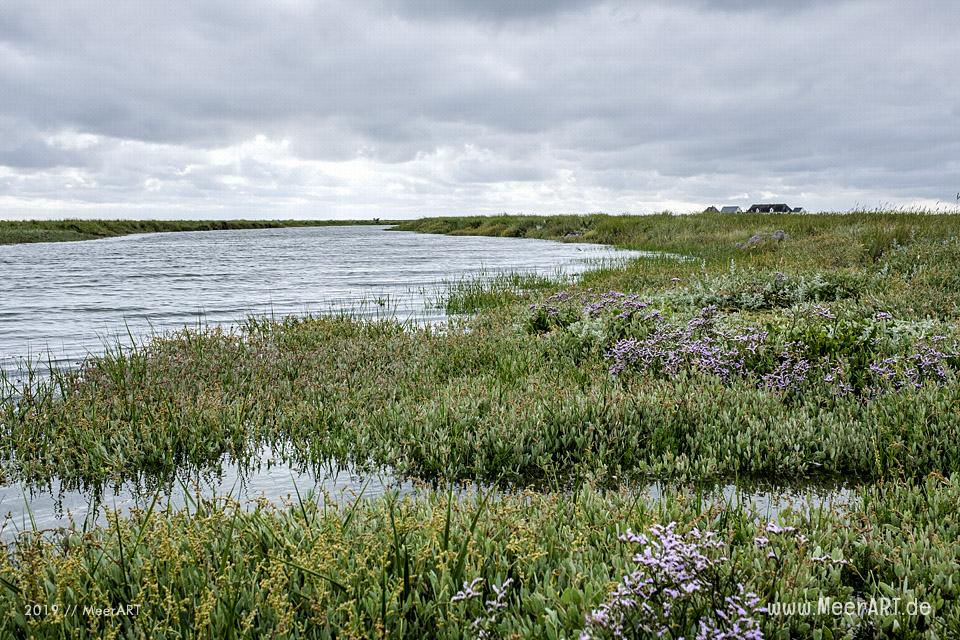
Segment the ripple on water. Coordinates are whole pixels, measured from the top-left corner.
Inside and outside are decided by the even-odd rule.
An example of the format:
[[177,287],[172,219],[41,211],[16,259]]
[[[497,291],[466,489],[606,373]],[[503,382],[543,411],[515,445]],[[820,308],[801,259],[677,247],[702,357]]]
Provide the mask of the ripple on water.
[[57,362],[73,362],[103,351],[105,346],[128,341],[128,333],[139,339],[161,331],[202,324],[232,324],[248,315],[282,315],[354,310],[363,316],[433,321],[444,316],[436,307],[436,291],[443,283],[511,271],[543,275],[575,274],[596,266],[599,261],[613,261],[646,255],[598,245],[565,243],[526,239],[445,236],[386,231],[386,227],[350,226],[150,234],[79,242],[0,245],[0,262],[5,263],[0,284],[0,371],[16,372],[18,358],[31,355],[44,364],[50,355]]

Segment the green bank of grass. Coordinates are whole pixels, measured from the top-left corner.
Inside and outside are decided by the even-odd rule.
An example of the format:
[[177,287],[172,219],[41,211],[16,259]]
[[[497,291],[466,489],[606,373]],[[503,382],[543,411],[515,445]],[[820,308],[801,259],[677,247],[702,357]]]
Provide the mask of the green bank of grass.
[[[831,386],[817,382],[791,396],[759,387],[753,377],[724,381],[705,371],[683,370],[674,375],[644,370],[613,377],[605,353],[623,327],[615,318],[541,330],[539,311],[506,307],[469,323],[443,328],[404,328],[392,322],[363,323],[347,318],[290,319],[279,323],[251,321],[238,333],[186,331],[146,345],[88,361],[84,367],[20,389],[23,397],[0,408],[0,445],[6,477],[44,481],[57,475],[68,483],[91,484],[128,479],[144,473],[168,475],[181,465],[212,467],[226,454],[242,462],[269,445],[296,462],[318,464],[331,460],[380,467],[426,479],[503,481],[561,486],[586,479],[609,483],[624,477],[693,479],[750,478],[795,481],[814,476],[885,479],[960,471],[960,392],[952,369],[947,380],[903,388],[884,388],[873,397],[835,394]],[[870,362],[910,349],[913,339],[889,333]],[[860,349],[844,337],[836,346],[818,330],[809,339],[819,348]],[[786,321],[778,330],[787,335],[791,326]]]
[[[597,214],[583,215],[532,216],[514,215],[427,218],[398,222],[394,228],[398,230],[445,234],[535,238],[577,242],[593,242],[633,249],[666,251],[707,257],[732,253],[735,243],[744,239],[743,234],[765,233],[780,229],[788,233],[796,244],[819,239],[827,244],[827,250],[851,258],[861,249],[874,259],[895,243],[903,244],[913,236],[949,236],[957,226],[956,215],[936,213],[857,212],[853,213],[793,214],[712,214],[678,215],[667,213],[646,216]],[[809,255],[810,261],[817,261],[816,255]]]
[[452,315],[475,314],[486,309],[491,309],[504,306],[524,300],[532,299],[545,291],[553,291],[558,285],[558,279],[532,273],[518,272],[507,272],[480,276],[446,283],[437,297],[437,306],[444,309],[447,314]]
[[[685,284],[697,279],[707,287],[718,286],[727,272],[735,272],[742,278],[762,280],[779,271],[791,276],[825,274],[852,277],[870,285],[862,294],[914,317],[955,318],[960,314],[960,277],[957,239],[960,234],[960,214],[888,213],[808,214],[721,214],[626,216],[595,215],[428,218],[398,223],[393,229],[429,233],[537,238],[571,242],[594,242],[629,249],[666,252],[694,258],[689,264],[669,260],[652,268],[649,260],[638,261],[624,269],[602,269],[586,277],[585,285],[648,294],[671,286],[671,278],[680,277]],[[784,240],[775,240],[777,231],[785,233]],[[737,286],[738,278],[724,284]]]
[[[697,589],[668,616],[633,613],[632,622],[650,625],[666,621],[671,637],[695,637],[699,620],[712,619],[728,598],[754,592],[772,610],[748,616],[768,638],[853,637],[948,638],[960,632],[956,571],[960,556],[957,514],[960,509],[960,477],[929,480],[914,488],[900,486],[865,489],[858,504],[846,510],[815,507],[786,512],[775,528],[746,508],[674,494],[650,505],[626,493],[586,490],[570,495],[453,496],[428,491],[415,499],[384,498],[342,506],[320,506],[309,496],[284,509],[263,505],[244,513],[232,502],[201,502],[180,513],[149,508],[87,533],[24,534],[0,560],[0,628],[11,637],[81,637],[530,638],[572,638],[587,626],[590,637],[613,637],[606,629],[586,624],[586,616],[606,603],[622,577],[638,569],[631,557],[645,547],[619,539],[628,530],[649,534],[653,525],[677,522],[678,535],[696,529],[715,533],[716,546],[706,546],[703,537],[685,536],[686,543],[711,560],[709,566],[680,561],[696,579]],[[882,614],[818,611],[824,601],[863,604],[900,601]],[[811,615],[783,614],[792,603],[812,603]],[[668,560],[678,551],[649,546],[655,557]],[[626,637],[648,637],[648,633],[628,629]],[[456,597],[471,584],[476,596]],[[667,562],[646,571],[661,571]]]
[[0,221],[0,245],[7,244],[88,240],[141,233],[279,228],[309,226],[324,226],[381,224],[370,220],[353,221],[269,220],[96,220],[67,219],[55,220]]

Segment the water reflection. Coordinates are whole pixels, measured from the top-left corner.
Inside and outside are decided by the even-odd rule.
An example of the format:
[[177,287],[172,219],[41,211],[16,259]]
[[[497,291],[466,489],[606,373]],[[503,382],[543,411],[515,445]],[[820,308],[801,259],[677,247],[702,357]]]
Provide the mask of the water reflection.
[[195,504],[198,498],[227,497],[250,509],[262,500],[277,504],[294,501],[312,493],[316,499],[350,503],[359,497],[376,498],[392,490],[404,495],[415,491],[414,483],[399,479],[388,470],[362,473],[332,464],[318,465],[297,464],[270,448],[264,448],[253,459],[254,463],[227,460],[216,469],[182,470],[174,477],[162,481],[149,477],[129,481],[113,486],[74,488],[56,479],[44,485],[13,484],[0,489],[0,513],[4,518],[0,538],[9,539],[22,531],[41,530],[46,531],[68,527],[85,528],[106,524],[104,507],[124,513],[134,509],[146,509],[157,497],[157,508],[181,509]]
[[[42,488],[19,485],[17,494],[10,486],[0,497],[0,510],[6,517],[0,533],[0,539],[10,540],[20,532],[38,530],[49,532],[66,528],[86,529],[107,523],[104,507],[126,514],[132,509],[146,510],[157,496],[157,509],[191,509],[199,499],[229,498],[249,510],[264,500],[275,505],[293,504],[308,499],[346,504],[361,499],[375,499],[389,492],[412,497],[423,491],[447,491],[444,487],[427,485],[399,478],[388,470],[362,473],[329,464],[313,467],[288,462],[274,450],[265,447],[255,459],[260,460],[255,466],[230,462],[215,470],[179,473],[177,477],[159,485],[151,480],[131,481],[118,486],[96,489],[65,489],[58,480]],[[697,506],[703,511],[721,509],[742,509],[760,521],[775,521],[786,512],[810,516],[821,510],[829,511],[856,508],[860,499],[857,485],[836,482],[820,482],[786,485],[749,483],[739,484],[729,483],[701,486],[654,482],[620,490],[654,508],[660,503],[682,502]],[[523,489],[499,489],[469,483],[452,485],[453,493],[459,500],[474,500],[478,493],[489,494],[493,501],[504,495],[523,495]]]

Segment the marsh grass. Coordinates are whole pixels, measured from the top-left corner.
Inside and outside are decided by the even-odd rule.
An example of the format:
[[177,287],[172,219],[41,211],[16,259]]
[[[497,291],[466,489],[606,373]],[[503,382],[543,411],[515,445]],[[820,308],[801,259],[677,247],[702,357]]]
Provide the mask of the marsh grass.
[[[602,243],[687,256],[646,258],[588,273],[575,282],[505,280],[454,285],[442,304],[458,316],[439,327],[345,317],[253,318],[236,329],[183,330],[106,354],[49,377],[0,382],[0,455],[5,479],[96,485],[146,475],[165,477],[183,467],[214,468],[224,457],[248,463],[267,445],[298,463],[333,461],[437,482],[467,481],[548,491],[453,500],[446,491],[337,506],[310,500],[248,512],[200,500],[186,512],[155,510],[61,539],[24,535],[6,556],[0,588],[15,613],[4,622],[11,633],[46,635],[155,630],[163,636],[466,637],[473,623],[504,637],[572,637],[631,566],[629,552],[616,541],[627,526],[639,532],[656,522],[714,529],[730,548],[730,570],[767,602],[888,595],[929,600],[937,613],[931,618],[888,616],[767,619],[763,629],[769,637],[807,637],[826,627],[834,637],[870,637],[873,628],[907,637],[950,637],[960,632],[957,596],[960,398],[957,321],[960,317],[960,219],[947,215],[853,213],[844,215],[582,216],[431,219],[401,225],[416,231],[534,237]],[[704,482],[725,480],[857,478],[873,483],[847,508],[818,507],[782,515],[806,537],[781,540],[773,558],[755,543],[764,526],[742,504],[697,494],[672,494],[653,504],[622,488],[637,478]],[[52,615],[30,619],[15,612],[23,603],[133,602],[149,603],[142,618],[105,620]],[[765,335],[756,355],[735,375],[720,375],[702,355],[747,330]],[[663,350],[612,375],[615,346],[659,335],[679,336]],[[794,361],[783,388],[763,383],[784,364],[784,352],[808,361],[801,377]],[[490,617],[484,603],[504,584],[511,584],[502,612]],[[742,248],[744,239],[779,230],[788,239]],[[477,577],[483,596],[452,602]],[[710,308],[721,333],[704,329],[704,308]],[[839,364],[848,390],[827,376]]]
[[483,273],[443,283],[442,288],[435,297],[435,306],[444,309],[447,314],[452,315],[474,314],[482,310],[505,306],[526,299],[530,299],[532,293],[553,290],[570,279],[560,272],[551,277],[534,272],[507,271],[509,272]]
[[[421,326],[349,316],[251,319],[235,330],[205,329],[179,331],[90,359],[79,368],[0,388],[0,449],[5,477],[38,482],[55,475],[78,485],[121,481],[138,474],[168,475],[184,464],[206,469],[226,455],[245,462],[266,446],[279,448],[294,462],[314,465],[336,460],[367,471],[385,467],[426,480],[478,480],[558,486],[585,479],[603,483],[626,477],[684,479],[849,477],[867,479],[911,477],[960,471],[960,454],[952,443],[960,436],[956,354],[947,356],[949,382],[866,394],[866,386],[880,384],[865,368],[892,357],[908,364],[912,351],[942,335],[955,346],[960,281],[951,265],[960,264],[957,218],[897,214],[858,216],[654,216],[655,220],[585,218],[588,227],[665,238],[668,225],[676,226],[678,238],[694,229],[705,234],[696,246],[673,239],[652,248],[685,251],[690,258],[652,257],[587,273],[576,284],[521,274],[502,274],[490,280],[453,283],[443,302],[450,311],[476,312],[441,326]],[[761,388],[750,378],[724,380],[694,367],[666,377],[654,370],[611,377],[608,350],[627,337],[644,338],[648,325],[592,316],[574,301],[554,318],[537,302],[558,293],[593,303],[614,287],[648,301],[677,326],[692,321],[706,304],[719,307],[721,324],[739,332],[752,327],[770,334],[770,358],[791,343],[804,344],[804,355],[854,369],[856,394],[838,395],[825,384],[786,395]],[[852,228],[885,230],[913,224],[905,240],[874,263],[849,237],[853,233]],[[733,241],[749,234],[750,224],[788,227],[791,239],[768,252],[742,252]],[[756,376],[770,374],[777,363],[769,359],[755,364]],[[818,319],[815,305],[828,305],[837,322]],[[813,242],[829,250],[810,253]]]
[[[632,547],[618,540],[628,529],[642,533],[655,524],[679,523],[677,531],[711,530],[726,547],[725,580],[709,586],[721,597],[734,594],[738,582],[768,602],[787,603],[829,597],[843,601],[884,596],[931,602],[935,616],[908,616],[904,611],[865,621],[858,616],[760,617],[760,624],[769,637],[805,637],[823,628],[838,636],[860,632],[870,625],[902,637],[949,637],[958,630],[957,589],[950,578],[960,557],[956,539],[931,547],[930,538],[956,533],[960,491],[956,479],[929,479],[917,487],[900,486],[864,489],[860,505],[847,510],[824,508],[786,512],[773,528],[755,512],[696,494],[672,494],[652,504],[627,493],[584,489],[573,495],[540,494],[455,496],[442,490],[410,499],[392,495],[340,505],[306,493],[281,507],[264,504],[247,510],[230,499],[196,500],[186,509],[172,512],[153,502],[127,518],[110,517],[110,526],[48,535],[22,534],[0,561],[0,601],[8,613],[0,623],[6,633],[36,637],[99,637],[104,633],[138,637],[470,637],[474,621],[485,617],[484,601],[493,598],[493,586],[511,582],[503,610],[485,624],[499,637],[573,637],[585,626],[587,614],[607,599],[615,584],[630,571]],[[101,616],[84,614],[83,606],[112,608],[140,604],[135,615]],[[471,582],[481,596],[459,600],[453,597]],[[685,611],[694,620],[708,611]]]

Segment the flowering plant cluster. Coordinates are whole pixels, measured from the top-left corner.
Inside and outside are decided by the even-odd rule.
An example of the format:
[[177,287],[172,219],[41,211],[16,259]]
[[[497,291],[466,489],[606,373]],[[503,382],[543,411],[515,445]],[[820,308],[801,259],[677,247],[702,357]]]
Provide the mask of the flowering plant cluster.
[[[534,331],[543,332],[556,328],[564,328],[581,319],[598,317],[608,310],[615,310],[617,318],[629,320],[635,313],[647,309],[652,303],[648,300],[642,300],[638,294],[626,294],[616,291],[596,293],[589,289],[584,293],[575,296],[564,290],[548,297],[541,303],[535,303],[528,306],[531,312],[530,325]],[[659,311],[652,311],[646,319],[662,317]]]
[[636,534],[629,530],[620,537],[621,541],[639,546],[639,551],[632,557],[635,569],[623,577],[606,602],[586,616],[585,627],[580,636],[581,640],[596,638],[613,638],[618,640],[641,637],[690,637],[693,633],[697,639],[758,640],[763,637],[759,617],[766,609],[759,604],[760,598],[741,583],[734,583],[725,567],[730,561],[724,553],[727,545],[719,540],[713,532],[694,529],[685,535],[676,532],[676,523],[652,526],[647,534]]
[[642,318],[652,325],[646,335],[639,337],[629,337],[618,340],[608,352],[607,357],[611,360],[610,373],[615,376],[632,367],[673,375],[684,369],[694,369],[711,373],[727,380],[736,375],[743,375],[747,370],[747,359],[751,354],[755,355],[767,336],[767,332],[755,331],[733,335],[717,327],[717,308],[711,306],[703,309],[684,326],[678,326],[664,320],[660,314],[650,310]]
[[568,292],[558,293],[531,307],[534,315],[533,325],[541,331],[569,327],[579,320],[607,319],[609,347],[605,351],[611,376],[620,376],[630,370],[672,377],[685,370],[715,375],[725,382],[741,379],[752,381],[758,387],[785,395],[794,394],[817,385],[838,396],[854,395],[868,398],[893,390],[922,387],[925,383],[944,384],[953,374],[959,355],[945,347],[945,338],[938,336],[914,345],[911,351],[895,355],[881,353],[879,335],[893,318],[889,312],[877,311],[872,319],[853,321],[839,319],[836,312],[823,304],[814,306],[800,326],[732,329],[723,326],[721,312],[714,304],[703,307],[686,323],[673,323],[649,300],[640,299],[638,295],[612,291],[597,294],[589,292],[576,297]]

